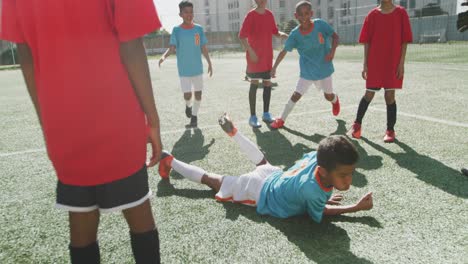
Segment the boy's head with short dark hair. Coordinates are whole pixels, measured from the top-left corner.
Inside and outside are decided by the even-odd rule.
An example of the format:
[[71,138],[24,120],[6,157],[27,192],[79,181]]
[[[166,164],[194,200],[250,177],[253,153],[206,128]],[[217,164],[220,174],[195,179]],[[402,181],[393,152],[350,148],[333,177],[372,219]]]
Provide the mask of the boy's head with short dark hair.
[[310,1],[309,1],[303,0],[305,1],[301,1],[297,3],[295,7],[296,13],[299,13],[302,7],[308,7],[310,11],[311,9],[312,11],[312,5]]
[[181,14],[183,10],[183,9],[187,7],[189,7],[193,8],[193,3],[189,2],[191,1],[184,0],[180,2],[179,5],[179,10]]
[[179,16],[183,19],[183,23],[186,25],[189,25],[193,23],[193,17],[194,19],[193,10],[193,3],[190,2],[186,0],[184,0],[179,3],[179,9],[180,11]]
[[300,25],[305,27],[308,24],[310,24],[310,21],[314,13],[312,9],[312,4],[308,1],[300,1],[300,2],[296,4],[295,18],[298,20]]
[[357,150],[353,143],[344,136],[331,136],[322,140],[319,144],[317,152],[317,162],[320,175],[324,178],[324,182],[328,183],[328,185],[332,185],[339,190],[345,190],[349,189],[352,179],[352,174],[359,159],[359,155]]

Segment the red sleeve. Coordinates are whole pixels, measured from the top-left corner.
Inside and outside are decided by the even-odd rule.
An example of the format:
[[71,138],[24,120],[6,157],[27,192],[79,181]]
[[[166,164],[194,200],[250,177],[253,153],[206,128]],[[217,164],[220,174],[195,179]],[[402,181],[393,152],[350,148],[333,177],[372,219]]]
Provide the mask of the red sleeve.
[[22,30],[21,29],[15,0],[0,0],[0,39],[12,42],[19,43],[24,43],[25,41]]
[[239,34],[239,38],[246,38],[250,37],[250,30],[252,27],[252,22],[253,24],[252,17],[249,12],[244,19],[244,20],[241,27]]
[[111,0],[113,3],[113,16],[114,26],[118,36],[119,40],[123,42],[132,40],[143,36],[161,28],[161,24],[156,9],[152,0]]
[[402,8],[402,43],[409,43],[413,42],[413,36],[410,21],[409,17],[405,9]]
[[277,35],[279,32],[275,19],[273,14],[271,14],[271,27],[272,33],[273,35]]
[[361,30],[359,39],[359,43],[368,43],[370,40],[370,25],[369,19],[370,21],[370,14],[371,16],[370,12],[366,17],[364,21],[364,23]]

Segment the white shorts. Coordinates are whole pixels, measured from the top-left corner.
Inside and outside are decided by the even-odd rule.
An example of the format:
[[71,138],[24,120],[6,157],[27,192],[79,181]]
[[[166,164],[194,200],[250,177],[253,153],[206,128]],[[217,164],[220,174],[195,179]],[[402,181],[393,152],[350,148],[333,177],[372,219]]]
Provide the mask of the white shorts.
[[315,80],[317,81],[311,80],[307,80],[303,78],[300,78],[297,83],[296,89],[295,91],[300,94],[303,95],[307,92],[312,84],[320,91],[320,90],[327,94],[333,94],[333,90],[332,77],[330,76],[326,78],[321,80]]
[[189,77],[180,77],[181,89],[183,93],[189,93],[193,91],[197,92],[203,90],[203,76],[202,74],[200,75]]
[[263,185],[266,179],[271,176],[275,172],[283,170],[278,167],[273,166],[268,163],[267,164],[259,166],[253,171],[249,173],[242,175],[238,177],[234,176],[224,176],[219,192],[215,196],[216,200],[223,202],[229,202],[240,203],[252,206],[256,206],[260,196]]

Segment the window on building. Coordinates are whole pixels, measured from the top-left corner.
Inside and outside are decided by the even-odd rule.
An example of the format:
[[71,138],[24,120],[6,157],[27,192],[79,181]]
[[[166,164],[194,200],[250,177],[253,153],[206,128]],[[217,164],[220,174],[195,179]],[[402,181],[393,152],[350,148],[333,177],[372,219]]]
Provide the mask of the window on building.
[[280,8],[284,8],[285,6],[285,0],[280,0],[279,2],[279,6]]

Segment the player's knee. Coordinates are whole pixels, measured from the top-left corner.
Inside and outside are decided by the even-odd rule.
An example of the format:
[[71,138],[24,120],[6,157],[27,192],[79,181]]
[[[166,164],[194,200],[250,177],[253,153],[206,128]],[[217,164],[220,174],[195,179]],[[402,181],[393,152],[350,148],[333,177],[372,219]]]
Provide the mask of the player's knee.
[[364,98],[367,102],[371,102],[373,100],[375,93],[376,92],[366,92],[365,96],[364,94]]
[[202,99],[202,92],[195,92],[195,98],[198,102],[199,101]]
[[332,93],[333,94],[324,93],[324,96],[326,100],[331,101],[334,99],[335,95]]
[[184,93],[184,99],[186,100],[190,100],[192,97],[192,93]]
[[252,83],[250,84],[259,85],[259,80],[251,80],[250,82]]
[[393,93],[389,93],[387,94],[386,92],[385,96],[385,100],[387,105],[390,105],[394,103],[395,101],[395,97]]
[[270,87],[272,85],[271,81],[264,80],[263,82],[263,86],[266,87]]
[[295,103],[301,99],[302,95],[299,93],[296,92],[292,95],[291,100],[292,101]]

